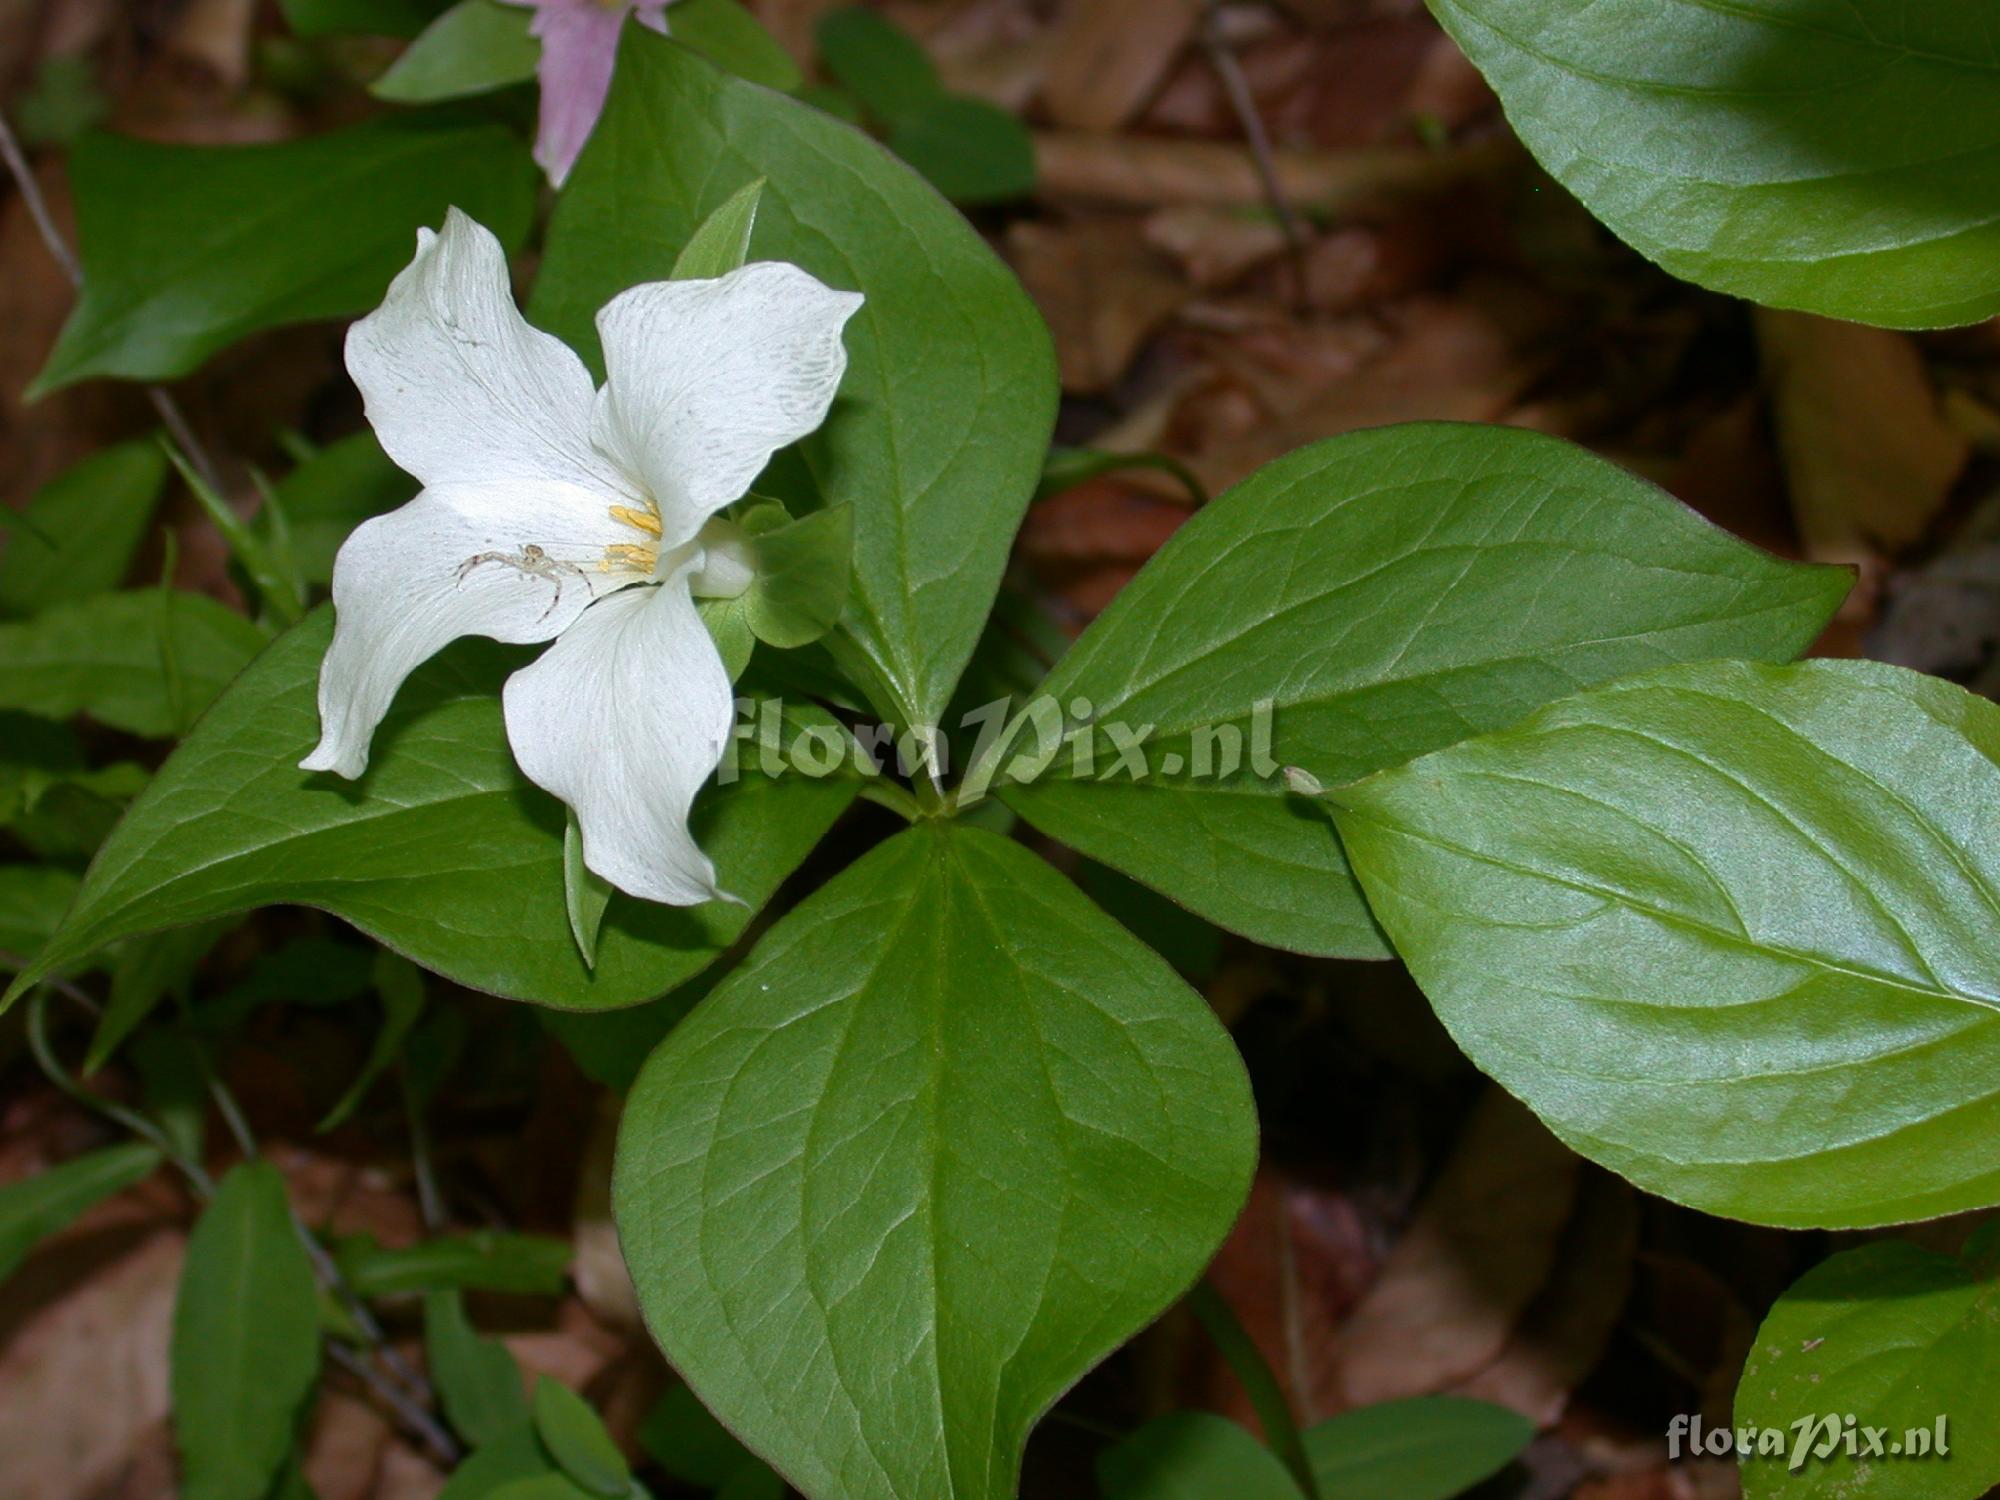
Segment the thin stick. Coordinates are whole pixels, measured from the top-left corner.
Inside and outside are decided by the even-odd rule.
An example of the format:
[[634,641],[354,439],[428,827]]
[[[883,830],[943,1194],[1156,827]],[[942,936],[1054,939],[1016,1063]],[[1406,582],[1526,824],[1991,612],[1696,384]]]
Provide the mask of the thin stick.
[[[80,261],[61,233],[9,120],[0,112],[0,158],[19,191],[45,248],[74,288],[81,289],[84,277]],[[221,490],[214,464],[171,394],[158,385],[146,386],[146,396],[168,431],[210,487]]]
[[1285,240],[1294,304],[1301,310],[1305,308],[1307,287],[1304,237],[1300,221],[1278,177],[1272,145],[1245,74],[1223,31],[1220,0],[1205,0],[1206,18],[1202,35],[1203,46],[1244,131],[1259,180]]
[[456,1465],[462,1455],[457,1443],[422,1405],[403,1390],[387,1380],[366,1361],[338,1342],[329,1339],[327,1346],[329,1357],[362,1381],[391,1408],[408,1429],[421,1438],[447,1467]]

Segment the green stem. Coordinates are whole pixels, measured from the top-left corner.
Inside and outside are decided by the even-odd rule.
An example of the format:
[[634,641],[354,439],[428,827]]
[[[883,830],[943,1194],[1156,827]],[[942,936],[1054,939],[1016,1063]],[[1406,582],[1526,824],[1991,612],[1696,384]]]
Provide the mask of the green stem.
[[1319,1500],[1317,1481],[1294,1416],[1276,1376],[1228,1302],[1204,1278],[1187,1297],[1187,1303],[1243,1387],[1264,1430],[1266,1442],[1294,1476],[1306,1500]]

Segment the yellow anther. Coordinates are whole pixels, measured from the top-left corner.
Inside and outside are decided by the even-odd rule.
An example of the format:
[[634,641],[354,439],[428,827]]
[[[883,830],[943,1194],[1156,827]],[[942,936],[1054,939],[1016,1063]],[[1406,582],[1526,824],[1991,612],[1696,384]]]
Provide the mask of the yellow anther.
[[659,517],[649,510],[639,510],[620,505],[615,505],[610,508],[610,515],[616,520],[657,538],[663,533]]
[[640,545],[614,544],[605,548],[605,556],[600,566],[603,571],[622,571],[637,572],[649,575],[656,571],[658,560],[657,549]]

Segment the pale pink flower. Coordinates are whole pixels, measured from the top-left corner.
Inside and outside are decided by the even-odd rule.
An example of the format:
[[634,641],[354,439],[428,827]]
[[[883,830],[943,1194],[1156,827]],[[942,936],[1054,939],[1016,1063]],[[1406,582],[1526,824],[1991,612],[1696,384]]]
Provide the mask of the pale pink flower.
[[538,76],[541,90],[540,117],[535,157],[555,186],[561,187],[590,135],[606,102],[622,31],[628,15],[664,35],[668,29],[664,13],[673,0],[505,0],[537,11],[531,30],[541,43]]

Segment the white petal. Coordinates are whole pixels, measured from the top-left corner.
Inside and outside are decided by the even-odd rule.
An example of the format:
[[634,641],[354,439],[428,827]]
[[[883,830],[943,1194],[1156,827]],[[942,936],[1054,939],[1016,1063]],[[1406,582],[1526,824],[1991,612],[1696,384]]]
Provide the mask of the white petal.
[[449,641],[470,633],[519,644],[550,639],[568,626],[594,600],[631,581],[629,575],[600,570],[606,544],[632,541],[635,535],[612,518],[602,497],[588,490],[544,482],[433,486],[399,509],[364,523],[351,534],[336,556],[332,588],[337,617],[334,638],[322,665],[318,692],[323,739],[301,767],[356,777],[365,769],[370,739],[406,676]]
[[686,541],[718,510],[742,497],[774,452],[814,431],[823,421],[845,369],[842,327],[863,302],[859,294],[832,290],[798,267],[781,263],[752,263],[717,279],[653,283],[630,289],[605,306],[596,318],[609,374],[594,417],[593,435],[600,448],[647,488],[660,508],[666,546]]
[[345,345],[348,370],[364,396],[367,417],[391,459],[427,485],[539,479],[626,495],[629,487],[589,440],[594,386],[581,360],[557,338],[529,326],[515,306],[505,253],[491,232],[453,208],[440,234],[420,229],[416,257],[391,285],[382,306],[352,326]]
[[673,905],[691,905],[719,897],[712,864],[695,843],[686,822],[697,792],[717,765],[734,723],[733,687],[681,576],[657,586],[627,590],[591,608],[536,662],[511,676],[504,690],[504,714],[515,757],[525,775],[572,807],[578,817],[586,866],[629,894]]

